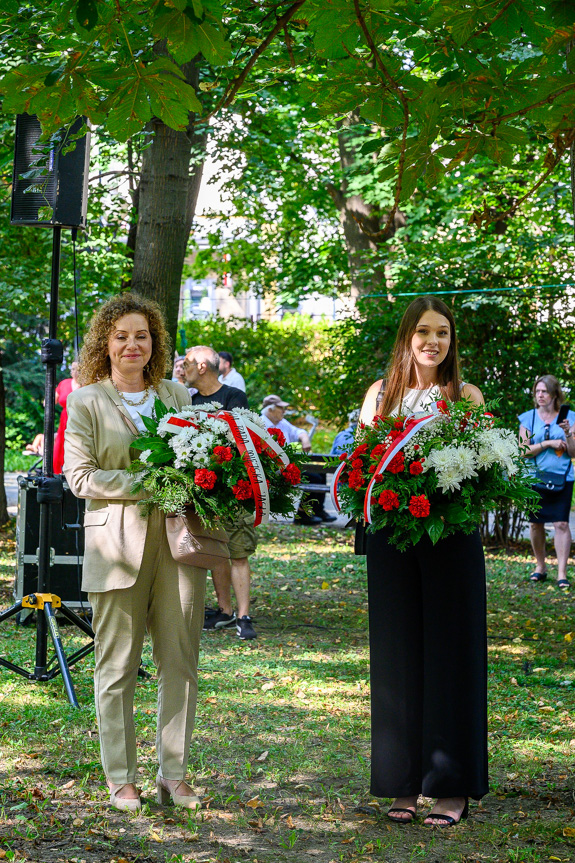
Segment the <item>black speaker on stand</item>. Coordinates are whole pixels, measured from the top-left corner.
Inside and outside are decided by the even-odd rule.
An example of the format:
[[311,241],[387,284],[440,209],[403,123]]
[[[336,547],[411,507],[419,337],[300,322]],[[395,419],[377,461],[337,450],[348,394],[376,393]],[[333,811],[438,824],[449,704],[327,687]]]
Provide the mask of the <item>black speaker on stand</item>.
[[[36,480],[39,511],[39,535],[37,592],[26,596],[0,615],[0,623],[26,609],[34,609],[36,613],[36,660],[34,670],[30,671],[0,657],[0,664],[30,680],[47,681],[61,674],[69,701],[74,707],[78,704],[69,668],[93,650],[93,630],[89,624],[64,604],[59,597],[50,592],[50,576],[51,554],[50,541],[53,507],[62,505],[63,493],[62,478],[53,474],[56,367],[63,361],[63,347],[57,336],[61,235],[62,227],[71,228],[74,240],[78,228],[86,226],[90,131],[84,118],[78,118],[69,128],[61,129],[46,142],[40,142],[41,124],[34,115],[23,114],[17,116],[11,215],[11,224],[51,227],[53,231],[49,324],[49,337],[42,342],[41,358],[45,366],[45,401],[43,470]],[[90,638],[91,642],[67,657],[60,636],[55,609]],[[55,655],[48,660],[48,632],[52,640]],[[80,529],[80,525],[69,525],[69,529]]]

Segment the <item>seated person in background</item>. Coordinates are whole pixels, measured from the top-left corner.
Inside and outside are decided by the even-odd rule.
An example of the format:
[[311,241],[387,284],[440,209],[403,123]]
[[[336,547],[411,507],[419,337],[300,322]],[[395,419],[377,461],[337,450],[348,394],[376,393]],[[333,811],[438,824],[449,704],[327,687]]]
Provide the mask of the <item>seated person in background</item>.
[[335,437],[330,451],[330,455],[335,456],[347,452],[354,448],[355,442],[355,435],[359,418],[360,410],[356,409],[348,413],[348,427],[338,433]]
[[31,444],[27,444],[23,452],[24,455],[32,455],[41,456],[43,455],[44,437],[44,433],[38,433]]
[[239,389],[246,393],[246,387],[244,379],[233,366],[233,361],[232,354],[226,351],[219,351],[219,370],[220,374],[218,379],[220,382]]
[[[303,429],[295,426],[284,418],[285,409],[288,407],[288,403],[282,400],[278,395],[270,394],[264,398],[261,415],[268,428],[279,428],[283,433],[287,443],[300,442],[305,453],[311,452],[312,447],[308,433]],[[319,492],[313,492],[308,495],[313,507],[314,515],[309,515],[300,507],[294,521],[295,524],[318,525],[323,521],[328,522],[335,521],[336,517],[328,514],[325,509],[325,493]],[[305,471],[304,477],[310,482],[321,484],[324,480],[322,475]]]
[[[257,545],[256,531],[250,515],[245,521],[224,525],[228,533],[231,562],[231,578],[211,573],[218,602],[218,610],[205,609],[204,630],[215,630],[235,625],[237,634],[243,641],[257,638],[249,613],[250,595],[250,575],[249,556],[255,552]],[[241,389],[218,382],[220,357],[213,348],[206,346],[194,346],[187,351],[183,366],[193,405],[200,405],[212,402],[219,402],[225,410],[249,407],[247,397]],[[238,608],[237,618],[232,608],[231,591],[233,585]]]

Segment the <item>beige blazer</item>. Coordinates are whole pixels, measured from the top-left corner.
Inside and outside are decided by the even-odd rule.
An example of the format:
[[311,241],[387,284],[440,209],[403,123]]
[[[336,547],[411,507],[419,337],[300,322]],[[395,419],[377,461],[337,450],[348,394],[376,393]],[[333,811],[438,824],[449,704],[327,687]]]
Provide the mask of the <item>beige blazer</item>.
[[[136,502],[146,495],[132,493],[133,476],[125,470],[137,455],[130,447],[137,430],[110,380],[105,380],[70,392],[67,403],[68,420],[65,435],[65,454],[63,470],[70,488],[76,496],[87,500],[84,522],[85,540],[82,587],[86,591],[97,592],[130,587],[135,583],[141,565],[148,524]],[[179,408],[192,402],[184,385],[164,380],[158,387],[158,397],[169,407]]]

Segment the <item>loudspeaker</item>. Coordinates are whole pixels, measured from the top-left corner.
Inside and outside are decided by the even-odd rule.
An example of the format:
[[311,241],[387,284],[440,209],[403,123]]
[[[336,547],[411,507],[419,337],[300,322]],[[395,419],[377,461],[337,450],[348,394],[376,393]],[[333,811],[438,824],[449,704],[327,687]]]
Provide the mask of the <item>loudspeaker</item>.
[[[50,538],[50,591],[60,597],[69,608],[90,610],[87,594],[80,589],[84,547],[84,536],[83,521],[85,501],[74,496],[65,481],[62,507],[53,506],[52,511]],[[37,500],[37,487],[31,478],[20,476],[18,480],[19,491],[16,530],[17,563],[13,597],[17,600],[37,590],[39,533],[39,516],[40,506]]]
[[19,225],[86,227],[87,210],[90,131],[74,142],[73,137],[87,122],[86,118],[79,117],[70,128],[62,129],[53,135],[48,142],[37,144],[41,134],[41,124],[35,115],[19,114],[16,120],[14,165],[11,210],[11,223]]

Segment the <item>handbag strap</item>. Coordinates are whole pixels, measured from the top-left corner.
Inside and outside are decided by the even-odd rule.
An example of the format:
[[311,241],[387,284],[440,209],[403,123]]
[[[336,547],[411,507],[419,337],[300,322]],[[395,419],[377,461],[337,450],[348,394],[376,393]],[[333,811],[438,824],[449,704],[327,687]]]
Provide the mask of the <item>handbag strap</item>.
[[[569,459],[568,464],[563,476],[565,480],[572,466],[572,462],[570,458]],[[535,436],[534,435],[535,415],[535,407],[533,410],[533,417],[532,424],[531,437]],[[540,453],[534,456],[534,461],[537,469],[537,458]]]

